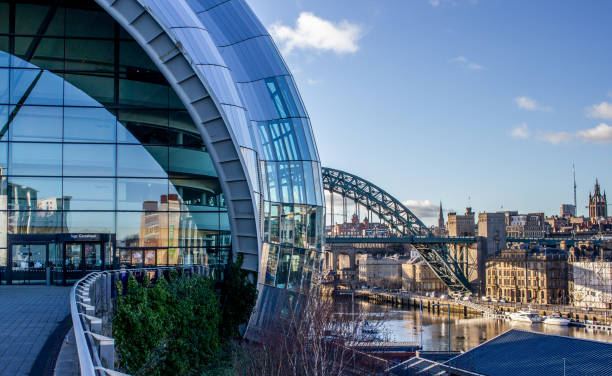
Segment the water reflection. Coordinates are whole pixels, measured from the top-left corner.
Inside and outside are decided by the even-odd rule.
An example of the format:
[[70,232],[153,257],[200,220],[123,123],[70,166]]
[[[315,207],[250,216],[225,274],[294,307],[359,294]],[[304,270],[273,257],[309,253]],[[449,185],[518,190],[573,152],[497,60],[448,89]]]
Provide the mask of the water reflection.
[[[358,301],[354,310],[369,312],[369,320],[375,321],[384,320],[383,327],[393,341],[405,341],[422,343],[423,350],[434,351],[448,350],[448,338],[449,320],[448,313],[442,311],[440,314],[428,312],[425,308],[421,314],[419,309],[400,308],[370,304],[366,302]],[[450,314],[451,350],[466,351],[512,328],[565,336],[609,342],[612,342],[612,335],[601,332],[597,332],[575,327],[566,327],[538,324],[531,325],[527,323],[508,321],[479,317],[466,318],[462,315]],[[338,312],[352,312],[350,301],[336,301]]]

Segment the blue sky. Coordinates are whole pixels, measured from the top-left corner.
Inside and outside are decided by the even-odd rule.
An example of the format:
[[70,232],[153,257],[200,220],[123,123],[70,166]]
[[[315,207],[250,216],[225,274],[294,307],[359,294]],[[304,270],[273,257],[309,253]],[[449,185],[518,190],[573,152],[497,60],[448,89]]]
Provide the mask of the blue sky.
[[587,197],[597,176],[604,190],[612,191],[612,24],[612,1],[398,0],[247,0],[274,37],[294,75],[311,118],[323,165],[352,172],[375,183],[409,205],[428,223],[433,223],[438,201],[442,201],[445,209],[461,211],[470,203],[475,211],[518,210],[522,212],[544,211],[547,215],[558,214],[560,204],[572,202],[572,161],[576,166],[579,214],[586,214]]

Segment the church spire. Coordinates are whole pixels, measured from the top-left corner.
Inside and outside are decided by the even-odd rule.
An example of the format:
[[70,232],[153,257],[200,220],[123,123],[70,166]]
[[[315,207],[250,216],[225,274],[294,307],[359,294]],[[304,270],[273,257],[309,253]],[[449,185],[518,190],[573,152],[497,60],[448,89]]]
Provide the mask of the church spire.
[[444,219],[442,205],[441,200],[440,202],[439,211],[438,226],[441,230],[442,229],[445,227],[444,223]]

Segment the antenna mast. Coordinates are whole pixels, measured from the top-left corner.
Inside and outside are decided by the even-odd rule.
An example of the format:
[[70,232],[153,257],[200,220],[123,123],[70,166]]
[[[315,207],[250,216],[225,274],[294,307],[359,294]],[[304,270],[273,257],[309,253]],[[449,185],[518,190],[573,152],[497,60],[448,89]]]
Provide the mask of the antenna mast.
[[574,202],[574,206],[576,213],[575,212],[576,217],[578,215],[577,210],[577,204],[576,187],[577,189],[576,180],[575,171],[575,167],[574,163],[572,163],[573,173],[573,184]]

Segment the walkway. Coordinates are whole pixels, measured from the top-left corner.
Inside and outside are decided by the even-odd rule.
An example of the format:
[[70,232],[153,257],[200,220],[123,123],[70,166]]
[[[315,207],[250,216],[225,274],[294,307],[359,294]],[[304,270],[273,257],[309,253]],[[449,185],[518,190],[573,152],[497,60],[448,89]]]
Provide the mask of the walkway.
[[44,286],[11,286],[1,285],[0,290],[0,376],[43,375],[53,370],[53,363],[66,333],[71,326],[69,314],[69,297],[70,287]]

